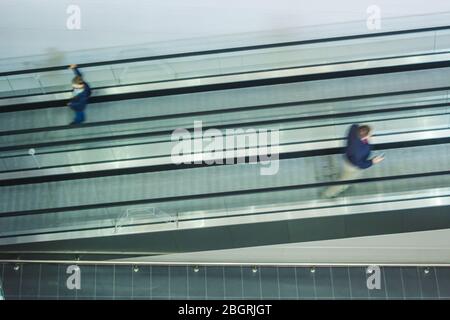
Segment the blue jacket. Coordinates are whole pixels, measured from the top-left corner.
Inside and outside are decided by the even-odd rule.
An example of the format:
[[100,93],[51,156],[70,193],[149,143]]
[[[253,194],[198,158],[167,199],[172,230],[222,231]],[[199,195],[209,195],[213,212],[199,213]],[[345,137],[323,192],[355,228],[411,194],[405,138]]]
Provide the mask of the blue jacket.
[[[91,94],[91,90],[90,86],[83,80],[84,84],[84,88],[82,92],[78,93],[77,95],[73,97],[69,104],[71,108],[77,111],[83,111],[86,107],[89,98]],[[75,75],[82,77],[82,74],[77,68],[73,69]]]
[[363,143],[359,137],[358,130],[359,126],[356,124],[352,125],[348,134],[346,151],[345,153],[348,160],[354,165],[360,168],[360,169],[364,169],[368,168],[372,165],[372,161],[368,159],[370,155],[371,151],[371,145],[367,143],[367,144]]

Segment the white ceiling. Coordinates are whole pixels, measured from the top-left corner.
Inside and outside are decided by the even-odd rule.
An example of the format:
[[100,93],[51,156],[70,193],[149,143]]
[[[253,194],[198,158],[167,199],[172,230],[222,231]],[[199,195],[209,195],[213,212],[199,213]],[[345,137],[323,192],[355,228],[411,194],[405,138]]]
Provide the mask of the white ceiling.
[[[201,39],[213,46],[217,46],[217,41],[226,41],[244,34],[253,35],[245,38],[245,43],[261,42],[265,35],[276,33],[281,35],[288,30],[297,38],[325,36],[329,33],[355,33],[368,32],[365,22],[368,16],[367,8],[375,2],[371,0],[343,0],[339,1],[325,0],[229,0],[225,1],[219,0],[126,0],[1,0],[0,5],[0,59],[42,55],[65,55],[75,51],[101,48],[138,46],[143,44],[169,42],[181,52],[187,39]],[[443,23],[428,14],[450,12],[450,0],[377,0],[375,4],[380,7],[385,29],[389,29],[392,18],[416,16],[412,24],[429,25]],[[70,30],[66,29],[67,7],[71,4],[77,4],[81,10],[81,30]],[[82,61],[97,60],[102,53],[98,52],[96,57],[77,55]],[[325,32],[310,27],[328,25]],[[65,61],[64,57],[60,57],[60,61]],[[57,61],[48,61],[49,65]],[[141,54],[138,49],[135,54]]]

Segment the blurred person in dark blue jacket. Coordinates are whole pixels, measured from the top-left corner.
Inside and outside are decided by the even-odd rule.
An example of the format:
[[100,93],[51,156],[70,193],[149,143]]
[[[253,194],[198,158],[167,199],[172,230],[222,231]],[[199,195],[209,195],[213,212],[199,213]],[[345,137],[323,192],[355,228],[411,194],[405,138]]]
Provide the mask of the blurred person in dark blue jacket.
[[[360,176],[363,170],[368,168],[375,164],[379,163],[385,159],[381,156],[377,156],[371,159],[369,159],[371,151],[371,146],[369,142],[372,130],[369,126],[353,124],[350,129],[347,138],[347,144],[342,165],[343,167],[339,181],[355,179]],[[350,185],[337,185],[329,188],[324,192],[324,196],[328,198],[335,197],[347,189]]]
[[70,123],[71,125],[80,124],[85,121],[85,111],[89,98],[91,94],[91,88],[84,80],[81,73],[78,69],[76,65],[73,64],[68,67],[73,70],[75,76],[72,81],[73,94],[73,98],[71,100],[67,105],[75,112],[75,116],[74,120]]

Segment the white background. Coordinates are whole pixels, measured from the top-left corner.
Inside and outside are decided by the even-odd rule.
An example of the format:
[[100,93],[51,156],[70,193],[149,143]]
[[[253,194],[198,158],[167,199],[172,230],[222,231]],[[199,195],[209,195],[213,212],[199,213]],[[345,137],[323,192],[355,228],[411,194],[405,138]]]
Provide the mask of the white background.
[[[43,55],[49,59],[41,63],[52,64],[67,61],[67,54],[85,61],[100,61],[113,51],[113,57],[120,55],[114,48],[138,47],[151,45],[151,52],[142,51],[130,52],[124,55],[139,56],[167,51],[181,52],[194,49],[233,45],[238,39],[247,45],[266,42],[285,35],[287,40],[320,37],[330,34],[341,34],[369,32],[366,27],[367,9],[369,5],[376,5],[380,7],[384,21],[383,28],[393,28],[388,19],[399,17],[416,17],[406,23],[405,27],[442,25],[447,22],[429,15],[439,13],[450,12],[450,0],[248,0],[57,0],[0,0],[0,59],[22,58],[29,62],[34,61],[29,56]],[[70,4],[78,5],[81,9],[81,30],[68,30],[66,26],[68,15],[66,11]],[[104,50],[87,56],[78,52],[108,47],[108,53]],[[328,26],[324,29],[310,27],[312,26]],[[402,28],[401,24],[396,23],[396,28]]]

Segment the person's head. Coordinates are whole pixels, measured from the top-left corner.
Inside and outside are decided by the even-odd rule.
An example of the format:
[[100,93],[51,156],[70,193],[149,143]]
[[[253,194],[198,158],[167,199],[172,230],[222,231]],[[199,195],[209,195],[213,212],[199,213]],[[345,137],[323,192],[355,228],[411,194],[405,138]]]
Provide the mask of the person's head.
[[84,83],[81,77],[79,76],[75,76],[72,81],[72,87],[75,89],[80,89],[84,88]]
[[360,139],[367,139],[371,137],[371,132],[372,130],[370,126],[366,125],[360,125],[358,129],[358,134]]

